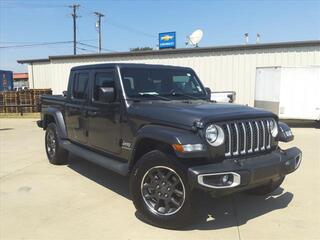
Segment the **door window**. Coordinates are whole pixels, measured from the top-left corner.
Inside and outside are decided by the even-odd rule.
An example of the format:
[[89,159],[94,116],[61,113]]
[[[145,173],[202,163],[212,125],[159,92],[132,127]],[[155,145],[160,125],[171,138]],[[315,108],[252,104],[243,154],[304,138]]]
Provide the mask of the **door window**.
[[87,73],[80,73],[78,74],[77,74],[75,82],[74,80],[73,91],[73,98],[78,99],[85,99],[87,98],[88,90],[89,74]]
[[93,95],[94,101],[100,101],[99,96],[99,89],[102,87],[115,87],[114,78],[114,73],[112,72],[98,72],[100,73],[96,73],[95,78],[94,87],[94,91]]

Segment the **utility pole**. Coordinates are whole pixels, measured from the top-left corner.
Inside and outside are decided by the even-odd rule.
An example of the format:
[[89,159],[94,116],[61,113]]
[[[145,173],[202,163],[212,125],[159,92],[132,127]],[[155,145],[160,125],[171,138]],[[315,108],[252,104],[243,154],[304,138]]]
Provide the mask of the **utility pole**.
[[68,7],[72,8],[72,12],[71,16],[73,17],[73,45],[74,55],[76,55],[76,46],[77,42],[76,33],[76,20],[78,16],[77,13],[77,9],[81,6],[78,4],[74,4]]
[[98,33],[98,51],[100,54],[102,46],[101,37],[101,18],[105,16],[106,15],[102,15],[104,14],[98,12],[94,12],[94,13],[98,18],[97,23],[96,21],[96,26]]

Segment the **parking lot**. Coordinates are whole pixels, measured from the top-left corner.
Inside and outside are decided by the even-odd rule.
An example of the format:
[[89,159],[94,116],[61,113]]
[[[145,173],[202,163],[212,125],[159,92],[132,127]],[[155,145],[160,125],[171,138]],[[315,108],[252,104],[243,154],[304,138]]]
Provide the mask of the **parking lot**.
[[202,207],[208,216],[186,229],[178,231],[166,230],[151,226],[143,222],[136,213],[128,192],[128,179],[94,165],[79,158],[71,155],[69,165],[59,166],[50,165],[47,160],[44,148],[44,132],[36,126],[35,119],[0,119],[0,239],[124,239],[255,239],[320,239],[320,130],[313,127],[294,127],[295,141],[289,144],[282,144],[282,147],[298,146],[303,151],[303,161],[299,171],[287,177],[282,187],[268,197],[256,197],[243,194],[237,194],[217,199],[205,198],[202,202]]

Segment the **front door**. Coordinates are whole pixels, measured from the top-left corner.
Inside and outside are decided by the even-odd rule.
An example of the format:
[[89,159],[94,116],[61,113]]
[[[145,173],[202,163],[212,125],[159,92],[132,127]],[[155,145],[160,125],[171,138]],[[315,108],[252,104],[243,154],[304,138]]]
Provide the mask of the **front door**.
[[81,72],[74,73],[73,77],[69,91],[71,91],[71,96],[68,102],[65,107],[65,115],[66,123],[69,139],[77,143],[86,144],[88,140],[88,126],[86,109],[85,109],[88,102],[89,76],[89,72]]
[[120,139],[120,103],[117,96],[115,96],[115,100],[113,102],[109,103],[104,102],[99,99],[99,87],[114,87],[117,94],[117,88],[115,78],[115,73],[114,69],[107,69],[95,72],[94,76],[92,96],[91,104],[88,109],[89,127],[89,140],[90,146],[104,152],[111,153],[119,153],[121,149],[119,145]]

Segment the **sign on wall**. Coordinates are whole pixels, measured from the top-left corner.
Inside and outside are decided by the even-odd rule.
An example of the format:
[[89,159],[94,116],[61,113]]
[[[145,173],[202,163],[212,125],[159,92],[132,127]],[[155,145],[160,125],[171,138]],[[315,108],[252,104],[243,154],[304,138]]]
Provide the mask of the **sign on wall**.
[[176,32],[166,32],[164,33],[159,33],[159,49],[176,48]]

